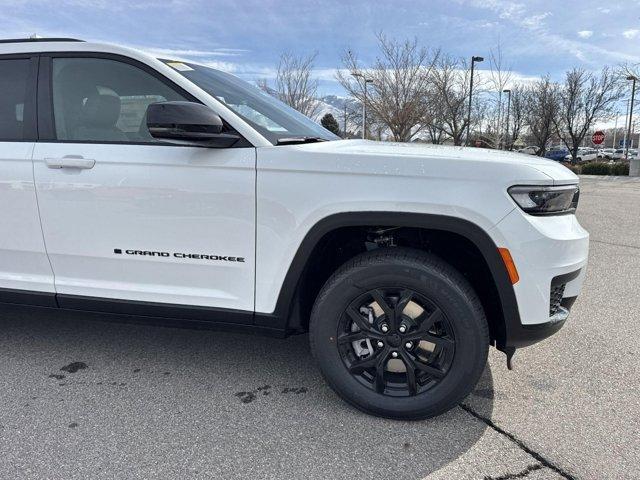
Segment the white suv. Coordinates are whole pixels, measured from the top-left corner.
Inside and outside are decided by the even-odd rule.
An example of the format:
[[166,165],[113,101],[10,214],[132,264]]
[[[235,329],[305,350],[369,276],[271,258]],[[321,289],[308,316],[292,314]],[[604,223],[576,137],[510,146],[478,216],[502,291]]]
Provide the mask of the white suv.
[[[592,148],[579,147],[577,152],[576,161],[579,162],[587,162],[597,160],[598,156],[598,151]],[[565,156],[565,161],[572,161],[572,154],[570,153]]]
[[0,300],[9,303],[118,314],[123,319],[155,317],[175,325],[250,330],[278,336],[309,331],[313,353],[329,385],[348,402],[369,413],[394,418],[423,418],[439,414],[457,404],[472,390],[485,367],[489,344],[508,355],[560,330],[583,283],[588,252],[588,235],[574,215],[578,199],[578,178],[564,166],[545,159],[482,149],[342,140],[300,114],[231,75],[201,65],[157,58],[125,48],[63,39],[0,42],[0,222]]

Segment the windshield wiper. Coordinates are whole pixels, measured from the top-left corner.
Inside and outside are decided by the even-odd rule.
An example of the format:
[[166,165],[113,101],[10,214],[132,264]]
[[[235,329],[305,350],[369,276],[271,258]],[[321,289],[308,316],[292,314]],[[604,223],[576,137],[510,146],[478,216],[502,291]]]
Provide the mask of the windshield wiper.
[[281,138],[277,140],[277,145],[300,144],[320,142],[327,141],[324,139],[319,137],[305,136],[301,136],[299,137],[291,137]]

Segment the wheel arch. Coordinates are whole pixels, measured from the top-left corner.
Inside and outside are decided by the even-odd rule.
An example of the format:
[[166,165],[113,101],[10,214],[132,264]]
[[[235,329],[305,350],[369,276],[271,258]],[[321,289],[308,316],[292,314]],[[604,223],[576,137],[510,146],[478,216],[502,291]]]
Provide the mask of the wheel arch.
[[459,236],[467,241],[475,247],[484,261],[489,272],[497,293],[496,315],[489,319],[492,332],[492,338],[500,348],[506,344],[510,324],[521,324],[515,294],[502,259],[496,245],[488,234],[476,224],[467,220],[451,216],[415,213],[376,211],[374,212],[346,212],[330,215],[320,220],[308,231],[295,254],[280,289],[275,309],[272,314],[256,314],[255,324],[272,326],[277,323],[290,332],[300,331],[304,329],[300,319],[300,284],[324,242],[332,233],[346,229],[355,229],[369,226],[411,228],[434,232],[442,232]]

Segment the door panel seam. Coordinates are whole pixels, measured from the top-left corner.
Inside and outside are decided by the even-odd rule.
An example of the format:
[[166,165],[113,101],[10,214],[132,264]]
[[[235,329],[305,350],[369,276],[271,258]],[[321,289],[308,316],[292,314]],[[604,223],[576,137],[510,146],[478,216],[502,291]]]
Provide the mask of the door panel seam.
[[41,234],[46,257],[50,267],[53,283],[53,289],[56,296],[56,305],[57,303],[57,290],[55,272],[51,260],[47,246],[42,219],[40,207],[40,200],[38,194],[38,190],[37,183],[35,175],[35,162],[34,155],[37,144],[38,143],[34,143],[31,154],[32,178],[38,216]]

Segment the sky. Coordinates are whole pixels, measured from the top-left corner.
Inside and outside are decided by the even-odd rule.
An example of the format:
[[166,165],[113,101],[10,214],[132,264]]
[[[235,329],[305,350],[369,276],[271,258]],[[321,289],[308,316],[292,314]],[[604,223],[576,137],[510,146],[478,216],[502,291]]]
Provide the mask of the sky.
[[[346,49],[354,50],[363,62],[372,62],[378,54],[376,35],[380,32],[399,40],[416,38],[421,45],[464,57],[475,55],[486,56],[500,43],[505,65],[515,72],[513,78],[533,78],[546,74],[561,80],[564,71],[575,66],[590,69],[627,62],[640,63],[640,0],[513,0],[445,0],[441,1],[369,0],[312,1],[306,0],[154,0],[137,2],[133,0],[0,0],[0,37],[61,36],[132,46],[174,58],[189,59],[213,65],[251,80],[272,77],[280,55],[285,51],[303,55],[317,52],[315,67],[322,94],[345,94],[333,77]],[[488,61],[478,67],[488,69]]]

